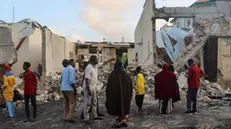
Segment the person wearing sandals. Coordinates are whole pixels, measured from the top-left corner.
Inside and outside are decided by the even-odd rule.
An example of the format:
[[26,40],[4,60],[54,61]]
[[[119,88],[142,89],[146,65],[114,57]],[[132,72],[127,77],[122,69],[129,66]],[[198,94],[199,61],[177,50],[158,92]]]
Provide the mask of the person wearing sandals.
[[6,101],[7,109],[8,107],[9,116],[6,118],[11,121],[13,118],[15,114],[14,103],[13,104],[14,90],[14,86],[16,82],[15,76],[10,72],[10,68],[9,64],[5,64],[4,67],[5,72],[3,77],[4,83],[2,87],[1,87],[3,90],[3,95]]
[[154,78],[155,80],[155,99],[159,99],[159,105],[160,113],[163,114],[170,114],[172,111],[172,100],[174,100],[175,99],[177,95],[176,94],[176,76],[173,72],[169,71],[169,65],[164,63],[162,71],[156,74]]
[[123,68],[122,63],[120,59],[117,59],[115,64],[114,69],[112,72],[109,76],[107,85],[106,90],[106,106],[108,114],[112,115],[117,117],[116,122],[112,125],[112,129],[113,128],[127,127],[128,117],[130,109],[130,106],[132,98],[132,91],[133,93],[132,86],[132,81],[130,77]]

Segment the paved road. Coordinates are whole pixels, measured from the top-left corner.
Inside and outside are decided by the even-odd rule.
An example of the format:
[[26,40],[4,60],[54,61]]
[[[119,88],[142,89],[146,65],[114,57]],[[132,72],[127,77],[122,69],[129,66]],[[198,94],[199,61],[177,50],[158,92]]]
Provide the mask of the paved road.
[[[178,103],[175,110],[172,114],[167,116],[163,116],[158,113],[158,107],[157,102],[151,101],[145,101],[144,106],[144,113],[141,115],[136,115],[134,114],[136,107],[133,103],[130,116],[129,127],[127,128],[138,129],[168,129],[166,128],[175,129],[181,129],[186,128],[191,129],[195,128],[208,129],[226,129],[224,128],[231,129],[231,106],[219,106],[213,109],[209,109],[215,105],[200,104],[199,108],[200,112],[197,116],[187,116],[183,114],[184,110],[184,104]],[[93,122],[90,126],[85,124],[83,121],[79,120],[80,113],[82,106],[78,106],[77,112],[75,114],[75,119],[77,119],[77,122],[73,124],[63,122],[62,117],[62,102],[52,102],[45,104],[38,106],[38,118],[36,122],[32,123],[24,123],[25,115],[23,109],[16,112],[16,116],[14,121],[10,122],[5,122],[3,118],[7,115],[7,111],[0,111],[0,129],[91,129],[89,128],[96,129],[110,129],[111,124],[115,121],[114,117],[107,115],[105,116],[103,121],[97,121]],[[100,106],[101,112],[106,113],[105,107],[102,103]]]

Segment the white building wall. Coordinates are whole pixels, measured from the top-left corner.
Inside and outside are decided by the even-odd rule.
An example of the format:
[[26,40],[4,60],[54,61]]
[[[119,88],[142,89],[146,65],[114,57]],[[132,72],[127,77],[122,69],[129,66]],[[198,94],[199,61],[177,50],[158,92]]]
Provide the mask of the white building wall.
[[133,48],[128,48],[128,55],[127,53],[128,57],[127,56],[128,59],[128,64],[134,64],[135,62],[135,49]]
[[[24,41],[19,49],[17,53],[17,62],[13,65],[12,70],[12,72],[16,75],[18,75],[24,71],[22,67],[23,63],[23,62],[27,61],[31,63],[31,70],[33,71],[37,71],[38,64],[41,63],[42,59],[42,53],[41,47],[42,41],[41,30],[36,28],[37,29],[34,29],[29,25],[25,23],[16,23],[12,24],[5,24],[4,26],[11,28],[13,42],[16,48],[23,37],[28,36]],[[2,24],[1,26],[3,26]]]
[[85,49],[78,49],[78,51],[77,55],[85,55],[89,56],[89,49],[87,48],[83,48]]
[[65,45],[65,58],[68,59],[72,59],[70,58],[75,59],[76,59],[76,44],[72,42],[66,40]]
[[64,38],[61,37],[53,33],[49,30],[46,30],[46,72],[47,74],[57,72],[55,71],[60,71],[61,68],[62,70],[62,60],[65,59],[65,47]]
[[33,34],[29,36],[29,53],[26,54],[29,54],[30,57],[29,58],[31,64],[31,68],[32,70],[37,72],[38,65],[41,64],[42,64],[42,31],[40,29],[36,28],[35,30],[34,28]]
[[[12,72],[16,75],[18,75],[24,71],[22,67],[23,63],[23,62],[27,61],[31,63],[31,70],[37,72],[38,64],[41,63],[42,65],[42,32],[41,30],[37,28],[33,29],[31,25],[32,24],[20,23],[14,23],[12,24],[0,24],[0,26],[6,26],[10,28],[12,32],[12,36],[15,47],[17,47],[20,41],[23,37],[27,37],[22,44],[20,48],[17,53],[17,62],[13,65],[12,70]],[[45,33],[46,33],[46,65],[47,75],[51,72],[55,72],[61,69],[62,69],[62,62],[64,58],[70,59],[70,53],[73,53],[72,58],[76,59],[75,58],[76,52],[76,45],[72,42],[67,41],[64,37],[59,36],[51,32],[51,31],[47,29]]]
[[29,51],[29,38],[26,38],[23,43],[19,50],[18,49],[17,56],[17,62],[13,65],[12,70],[12,71],[16,76],[20,74],[21,72],[22,74],[24,70],[23,69],[23,63],[26,61],[31,61],[29,60],[31,52],[30,54]]
[[[146,4],[144,6],[143,11],[140,18],[135,31],[135,53],[138,53],[138,64],[142,64],[146,59],[151,52],[153,52],[153,43],[152,20],[151,21],[153,14],[153,4],[152,0],[146,0]],[[150,56],[148,60],[147,60],[145,64],[153,64],[154,60],[154,55]],[[155,53],[154,51],[153,55]]]
[[76,47],[74,43],[68,41],[63,37],[57,35],[53,33],[49,30],[46,30],[46,74],[53,73],[58,72],[56,71],[61,71],[63,69],[62,62],[66,57],[66,59],[70,59],[69,56],[69,52],[72,52],[74,57],[75,55],[76,49],[75,49]]

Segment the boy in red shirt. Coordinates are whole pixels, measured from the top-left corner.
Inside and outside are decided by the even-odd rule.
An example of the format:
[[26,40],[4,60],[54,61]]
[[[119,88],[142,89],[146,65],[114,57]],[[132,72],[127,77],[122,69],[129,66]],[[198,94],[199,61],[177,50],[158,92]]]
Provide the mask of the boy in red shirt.
[[[36,112],[37,108],[36,103],[36,90],[37,82],[36,75],[29,69],[31,65],[29,62],[24,62],[23,67],[23,69],[26,71],[23,73],[24,85],[24,91],[25,107],[26,114],[27,120],[25,121],[35,121],[36,119]],[[31,105],[33,106],[33,119],[30,118],[30,112],[29,101],[31,101]]]
[[[200,85],[200,78],[204,76],[204,72],[196,65],[192,59],[190,59],[189,61],[188,59],[188,64],[190,67],[188,71],[188,75],[187,76],[188,80],[188,84],[187,101],[187,111],[184,113],[189,114],[197,114],[197,95],[198,89]],[[192,109],[191,110],[191,105],[193,105]]]

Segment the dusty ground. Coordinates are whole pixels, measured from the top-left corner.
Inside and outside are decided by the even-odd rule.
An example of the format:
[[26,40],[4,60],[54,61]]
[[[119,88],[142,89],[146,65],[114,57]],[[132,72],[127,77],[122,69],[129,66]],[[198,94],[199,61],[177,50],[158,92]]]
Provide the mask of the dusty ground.
[[[183,103],[177,103],[174,111],[171,115],[163,116],[158,113],[158,105],[156,101],[145,101],[144,106],[144,113],[141,115],[135,115],[134,113],[136,109],[134,104],[133,104],[130,116],[130,122],[128,128],[139,129],[137,128],[158,129],[163,129],[167,128],[172,129],[193,129],[197,128],[204,129],[231,129],[231,108],[227,103],[227,106],[221,105],[217,107],[213,107],[219,105],[216,103],[212,103],[208,104],[204,103],[200,103],[198,108],[201,112],[197,115],[193,116],[187,116],[182,113],[186,110]],[[17,110],[15,120],[12,122],[5,122],[4,118],[7,114],[7,112],[0,109],[0,129],[79,129],[91,129],[89,128],[96,129],[110,129],[111,124],[115,121],[114,117],[107,115],[105,116],[103,121],[97,121],[90,125],[86,125],[83,121],[79,120],[80,112],[82,108],[81,104],[77,107],[77,111],[75,114],[75,118],[77,119],[77,123],[72,124],[66,123],[62,121],[62,102],[52,102],[45,104],[38,106],[38,118],[36,122],[32,123],[24,123],[23,121],[25,117],[23,109],[21,110]],[[100,106],[102,112],[106,114],[105,106],[102,103]]]

